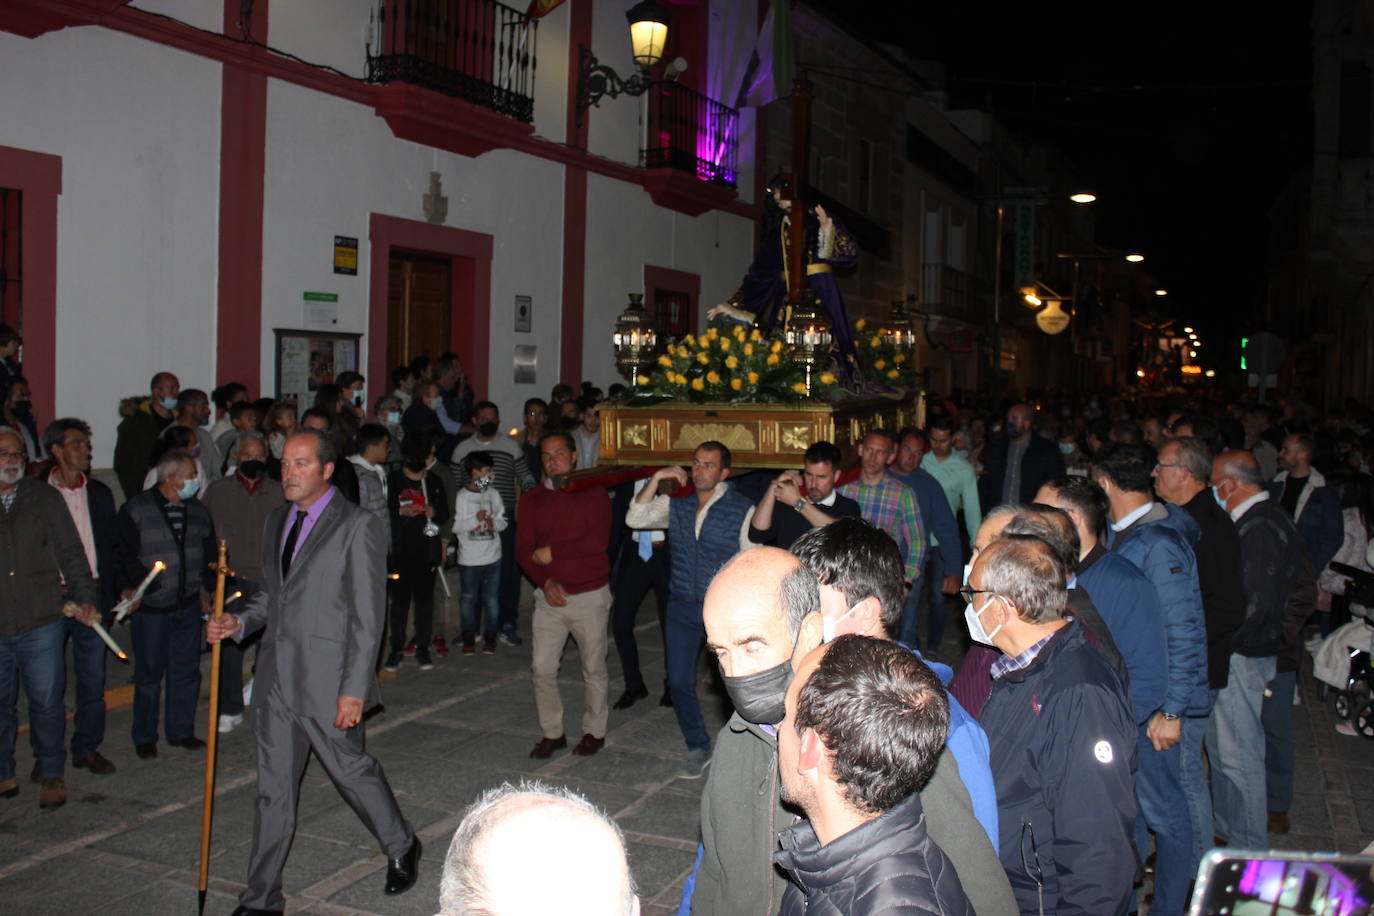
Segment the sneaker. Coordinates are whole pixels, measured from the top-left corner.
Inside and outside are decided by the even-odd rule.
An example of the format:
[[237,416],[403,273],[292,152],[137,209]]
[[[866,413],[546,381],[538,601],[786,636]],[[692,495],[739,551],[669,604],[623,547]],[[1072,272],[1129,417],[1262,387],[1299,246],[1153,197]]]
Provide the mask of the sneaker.
[[429,650],[421,648],[417,650],[416,655],[420,671],[433,670],[434,665]]
[[475,643],[464,643],[462,647],[462,654],[465,656],[471,656],[475,654],[476,650]]
[[218,722],[218,733],[223,734],[229,734],[242,723],[244,718],[242,714],[234,715],[220,715]]
[[521,646],[523,641],[514,628],[510,627],[502,630],[499,636],[499,641],[508,646],[515,647]]
[[711,762],[712,756],[709,748],[699,748],[690,750],[676,775],[680,779],[696,779],[701,778],[707,765]]
[[493,657],[496,653],[496,647],[497,639],[495,634],[488,634],[484,635],[482,654]]
[[1335,725],[1335,731],[1339,734],[1346,736],[1355,736],[1359,734],[1354,724],[1348,720],[1342,720]]
[[450,654],[450,650],[445,639],[442,635],[435,635],[432,640],[432,652],[436,657],[447,658]]
[[403,656],[402,652],[396,651],[392,651],[388,656],[383,665],[383,670],[390,672],[396,672],[400,666]]
[[411,639],[405,646],[403,650],[403,655],[407,657],[414,657],[417,651],[415,639]]
[[463,630],[460,635],[462,646],[463,655],[471,655],[475,653],[476,637],[475,631]]

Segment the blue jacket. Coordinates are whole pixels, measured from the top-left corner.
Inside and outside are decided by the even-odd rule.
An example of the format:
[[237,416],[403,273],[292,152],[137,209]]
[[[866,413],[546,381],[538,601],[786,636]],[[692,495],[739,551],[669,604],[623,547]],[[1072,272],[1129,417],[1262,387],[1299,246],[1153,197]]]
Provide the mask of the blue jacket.
[[[1030,665],[999,678],[979,719],[989,739],[1000,813],[999,855],[1022,913],[1042,912],[1059,916],[1122,916],[1134,907],[1133,882],[1137,865],[1134,841],[1137,730],[1121,678],[1100,653],[1085,642],[1082,623],[1071,619],[1040,651]],[[1043,911],[1039,905],[1037,878],[1043,883]]]
[[889,471],[892,476],[912,489],[916,497],[921,518],[928,532],[934,536],[943,559],[946,576],[962,568],[963,560],[957,523],[943,489],[934,476],[918,466],[912,474],[905,474]]
[[1162,711],[1179,715],[1206,715],[1211,707],[1207,663],[1207,644],[1204,613],[1193,545],[1200,537],[1200,529],[1189,513],[1179,507],[1155,503],[1144,515],[1122,532],[1113,531],[1108,543],[1112,550],[1135,565],[1155,587],[1166,636],[1168,680]]
[[[1297,529],[1307,545],[1312,568],[1317,575],[1324,571],[1344,542],[1344,527],[1340,495],[1336,489],[1327,485],[1324,476],[1314,468],[1311,472],[1299,496],[1296,511],[1293,516]],[[1280,472],[1267,486],[1272,499],[1281,504],[1288,472]]]
[[[953,695],[948,694],[950,721],[946,744],[958,765],[960,778],[970,796],[974,815],[986,831],[994,848],[998,846],[998,813],[996,792],[990,766],[989,738],[978,721],[964,709]],[[953,677],[953,669],[948,665],[923,657],[919,651],[906,644],[901,644],[923,661],[947,687]]]
[[1081,562],[1077,570],[1077,584],[1088,594],[1107,626],[1124,660],[1129,678],[1129,692],[1137,724],[1143,723],[1164,703],[1168,677],[1165,627],[1154,586],[1132,563],[1118,554],[1107,551],[1100,542]]

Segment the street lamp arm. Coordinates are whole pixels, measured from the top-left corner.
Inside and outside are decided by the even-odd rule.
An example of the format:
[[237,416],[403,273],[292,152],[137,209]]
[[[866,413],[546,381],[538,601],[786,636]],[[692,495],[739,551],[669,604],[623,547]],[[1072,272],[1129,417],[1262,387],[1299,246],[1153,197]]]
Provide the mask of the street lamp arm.
[[579,50],[579,65],[577,121],[580,126],[586,108],[597,106],[604,97],[615,98],[622,94],[634,96],[642,95],[654,82],[644,71],[638,71],[627,79],[623,78],[607,65],[601,64],[588,48],[581,46]]

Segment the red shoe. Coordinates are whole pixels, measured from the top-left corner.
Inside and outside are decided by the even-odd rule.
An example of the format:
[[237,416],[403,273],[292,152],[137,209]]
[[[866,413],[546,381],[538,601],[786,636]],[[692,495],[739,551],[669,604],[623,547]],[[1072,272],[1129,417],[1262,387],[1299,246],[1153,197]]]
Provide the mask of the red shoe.
[[450,651],[445,639],[442,635],[435,635],[432,640],[432,653],[439,657],[449,657]]
[[413,657],[416,653],[416,643],[414,639],[409,640],[403,648],[403,655],[407,657]]

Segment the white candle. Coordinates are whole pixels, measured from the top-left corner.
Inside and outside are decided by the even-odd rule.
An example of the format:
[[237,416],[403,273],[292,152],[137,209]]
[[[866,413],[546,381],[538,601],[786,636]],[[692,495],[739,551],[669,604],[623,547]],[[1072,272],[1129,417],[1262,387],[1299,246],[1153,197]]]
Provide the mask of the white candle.
[[122,661],[127,661],[128,656],[113,639],[107,631],[97,619],[90,625],[96,634],[101,638],[115,655]]
[[115,608],[115,623],[122,621],[129,612],[133,603],[141,599],[146,590],[156,576],[166,569],[166,564],[159,559],[153,565],[145,578],[129,598],[121,601]]

